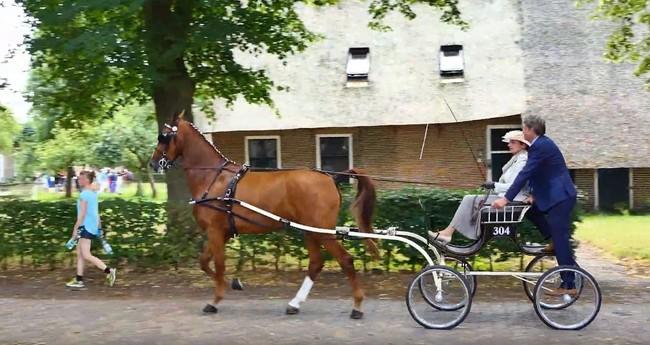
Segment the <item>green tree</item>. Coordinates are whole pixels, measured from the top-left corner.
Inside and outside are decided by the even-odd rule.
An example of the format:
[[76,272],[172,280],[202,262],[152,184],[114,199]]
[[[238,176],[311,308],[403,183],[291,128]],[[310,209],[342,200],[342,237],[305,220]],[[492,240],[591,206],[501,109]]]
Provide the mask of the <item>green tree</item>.
[[14,156],[15,159],[16,175],[18,179],[23,180],[30,179],[35,177],[35,172],[37,169],[36,165],[33,163],[37,161],[36,150],[38,144],[36,131],[33,126],[32,122],[25,124],[21,132],[16,139],[16,150]]
[[[248,1],[228,0],[211,1],[207,0],[18,0],[30,18],[36,33],[24,41],[32,57],[32,67],[48,76],[32,96],[33,102],[41,107],[55,110],[61,124],[79,125],[83,119],[105,115],[105,110],[138,101],[142,103],[153,99],[157,123],[160,127],[183,109],[187,119],[192,120],[192,105],[197,98],[204,111],[209,112],[213,100],[219,98],[231,103],[240,96],[249,102],[274,106],[269,91],[282,88],[271,80],[264,71],[241,66],[235,59],[235,50],[255,54],[268,53],[283,60],[289,55],[302,51],[319,36],[307,29],[296,12],[296,5],[325,6],[339,1],[335,0],[252,0]],[[458,0],[372,0],[369,9],[374,18],[371,26],[386,29],[380,22],[390,11],[399,11],[409,18],[415,17],[411,4],[423,3],[441,11],[441,21],[463,25],[457,5]],[[179,214],[185,212],[188,195],[181,168],[167,174],[169,219],[180,219]]]
[[[617,26],[609,36],[606,47],[605,58],[610,61],[618,63],[623,62],[629,62],[638,64],[634,74],[640,77],[646,76],[650,71],[650,2],[647,0],[578,0],[578,6],[584,6],[590,4],[595,4],[592,17],[594,19],[612,21]],[[646,77],[646,88],[650,89],[650,77]]]
[[14,141],[17,135],[20,133],[21,129],[20,125],[16,122],[13,116],[10,111],[6,108],[0,104],[0,123],[2,123],[2,126],[0,126],[0,154],[7,154],[12,152],[14,148]]
[[52,138],[39,144],[36,150],[36,157],[41,169],[57,173],[65,169],[67,175],[65,192],[66,197],[71,197],[72,187],[72,179],[74,175],[74,166],[84,165],[89,163],[93,159],[89,155],[91,151],[88,139],[89,137],[88,128],[78,129],[70,129],[54,128]]
[[153,111],[153,107],[149,105],[142,106],[134,105],[129,105],[114,114],[113,118],[108,119],[95,129],[92,136],[93,140],[94,165],[101,166],[123,166],[135,173],[137,184],[137,190],[136,195],[143,196],[142,182],[147,180],[151,187],[154,199],[157,196],[152,172],[148,165],[152,150],[152,146],[142,144],[155,142],[157,133]]

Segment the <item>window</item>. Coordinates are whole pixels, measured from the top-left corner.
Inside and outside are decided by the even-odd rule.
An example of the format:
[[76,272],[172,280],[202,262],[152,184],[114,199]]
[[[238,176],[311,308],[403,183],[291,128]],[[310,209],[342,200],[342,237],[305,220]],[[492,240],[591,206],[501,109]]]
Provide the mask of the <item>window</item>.
[[370,64],[369,59],[369,47],[358,47],[356,48],[350,48],[348,53],[348,57],[346,71],[348,84],[352,83],[363,84],[367,85]]
[[273,169],[277,168],[281,168],[281,163],[280,136],[250,136],[245,138],[245,151],[247,164],[254,168],[269,168]]
[[597,177],[595,182],[597,185],[597,207],[599,210],[612,211],[630,208],[630,194],[631,188],[630,169],[626,168],[602,168],[597,170]]
[[502,167],[509,161],[512,156],[508,148],[508,144],[502,141],[502,137],[509,131],[522,129],[520,125],[489,125],[487,128],[487,148],[486,150],[488,162],[488,179],[494,181],[498,181],[502,173]]
[[316,139],[317,153],[317,168],[328,171],[344,171],[352,168],[352,134],[341,134],[339,135],[317,135]]
[[443,82],[463,81],[464,75],[464,60],[463,45],[443,45],[440,47],[439,58],[439,71]]

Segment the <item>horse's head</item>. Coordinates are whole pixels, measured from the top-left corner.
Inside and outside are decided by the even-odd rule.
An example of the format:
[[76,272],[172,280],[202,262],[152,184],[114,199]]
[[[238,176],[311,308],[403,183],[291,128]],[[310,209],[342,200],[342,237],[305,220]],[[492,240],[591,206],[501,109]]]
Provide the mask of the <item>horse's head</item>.
[[185,132],[180,129],[185,126],[186,122],[183,118],[184,111],[183,111],[169,123],[165,123],[158,136],[158,143],[153,153],[150,161],[150,165],[155,172],[164,172],[173,166],[175,161],[183,154],[183,133]]

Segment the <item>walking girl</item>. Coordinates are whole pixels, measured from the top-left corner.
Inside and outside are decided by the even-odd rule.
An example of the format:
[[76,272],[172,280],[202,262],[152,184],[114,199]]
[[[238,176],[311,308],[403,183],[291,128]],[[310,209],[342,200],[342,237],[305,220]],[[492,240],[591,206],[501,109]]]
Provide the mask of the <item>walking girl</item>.
[[91,241],[100,238],[101,219],[99,215],[97,191],[92,188],[92,184],[95,178],[95,173],[92,171],[82,171],[78,178],[81,191],[77,204],[77,220],[73,228],[72,235],[73,239],[79,237],[78,245],[76,249],[77,257],[76,275],[66,286],[72,288],[85,288],[84,280],[83,276],[86,262],[90,263],[106,273],[106,281],[109,286],[113,286],[116,278],[116,269],[108,267],[103,261],[91,254]]

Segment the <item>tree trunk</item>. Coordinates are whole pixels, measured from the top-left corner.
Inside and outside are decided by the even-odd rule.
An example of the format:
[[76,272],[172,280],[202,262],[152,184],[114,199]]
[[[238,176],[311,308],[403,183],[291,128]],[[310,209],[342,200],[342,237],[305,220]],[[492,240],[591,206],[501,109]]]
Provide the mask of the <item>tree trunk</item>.
[[[145,0],[143,5],[144,37],[147,57],[149,61],[148,71],[153,82],[152,89],[158,128],[162,129],[165,123],[173,122],[183,110],[185,120],[193,121],[192,108],[195,85],[190,77],[184,61],[184,46],[187,41],[193,9],[194,1],[152,0]],[[174,240],[186,240],[186,232],[195,232],[197,227],[192,215],[189,203],[190,196],[183,169],[176,167],[167,172],[166,179],[168,196],[167,205],[167,236]]]
[[144,178],[144,174],[141,170],[140,172],[136,174],[136,185],[137,187],[135,196],[140,197],[144,196],[144,194],[142,182]]
[[[187,203],[191,197],[187,183],[185,173],[181,166],[182,164],[182,159],[177,161],[177,166],[167,171],[166,176],[167,191],[168,195],[167,202],[167,226],[168,232],[175,233],[180,236],[184,231],[195,231],[197,226],[191,214],[191,206]],[[174,116],[177,116],[181,110],[185,110],[184,119],[192,121],[192,116],[191,112],[192,98],[194,87],[188,75],[183,78],[173,78],[167,84],[154,86],[154,100],[158,124],[160,129],[166,123],[173,122]]]
[[74,170],[72,166],[68,166],[67,171],[67,175],[65,189],[65,197],[69,199],[72,195],[72,179],[74,175]]
[[147,167],[146,169],[145,167],[147,174],[149,183],[151,188],[152,193],[152,197],[154,200],[157,196],[157,193],[156,186],[152,171]]

